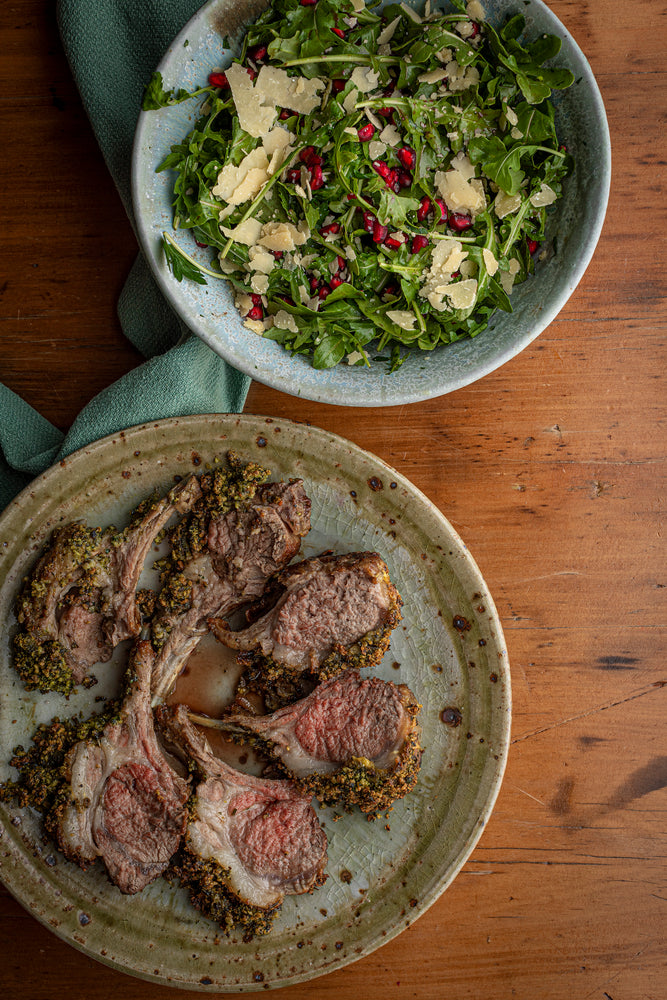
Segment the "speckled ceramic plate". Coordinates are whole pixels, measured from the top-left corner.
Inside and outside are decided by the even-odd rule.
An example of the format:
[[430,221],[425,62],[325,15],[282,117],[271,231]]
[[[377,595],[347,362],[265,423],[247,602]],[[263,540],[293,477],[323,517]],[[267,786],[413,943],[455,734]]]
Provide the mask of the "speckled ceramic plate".
[[[572,69],[576,82],[570,89],[553,95],[558,133],[574,157],[575,169],[552,216],[546,246],[548,258],[537,266],[536,274],[512,291],[513,314],[497,312],[484,334],[429,352],[412,354],[398,371],[388,375],[384,361],[372,361],[370,368],[343,365],[317,372],[303,356],[292,357],[275,342],[258,337],[243,326],[227,282],[211,280],[205,287],[190,281],[177,282],[167,268],[161,248],[161,232],[171,231],[173,172],[154,172],[172,146],[191,130],[195,116],[192,102],[140,114],[134,146],[132,178],[134,210],[140,242],[155,277],[168,301],[186,324],[230,364],[263,383],[292,394],[339,405],[376,406],[406,403],[439,396],[476,381],[517,355],[549,325],[568,300],[587,268],[599,237],[607,205],[611,166],[609,133],[603,103],[590,66],[571,35],[541,0],[482,0],[489,21],[497,26],[519,10],[527,19],[526,37],[533,38],[545,32],[560,36],[563,47],[554,63]],[[238,52],[239,30],[266,6],[265,0],[209,0],[176,38],[158,67],[167,86],[191,89],[205,85],[210,71],[226,66]],[[178,240],[190,254],[208,264],[207,251],[198,249],[190,232],[180,231]],[[231,48],[223,48],[223,36],[229,36]],[[419,10],[424,5],[416,0],[409,0]]]
[[166,491],[176,476],[199,470],[231,448],[272,468],[275,478],[302,477],[312,501],[312,529],[302,553],[372,549],[383,555],[404,601],[404,620],[393,635],[391,648],[374,674],[409,685],[422,705],[424,764],[415,790],[384,819],[370,823],[359,813],[334,820],[332,810],[319,811],[329,839],[328,882],[313,895],[288,898],[271,934],[252,943],[219,935],[217,926],[194,912],[184,891],[159,879],[135,897],[125,897],[107,879],[100,865],[84,873],[41,840],[39,817],[29,810],[0,807],[0,877],[20,902],[57,935],[98,960],[134,975],[165,984],[211,991],[248,991],[310,979],[368,954],[410,925],[449,885],[471,852],[493,807],[505,764],[510,724],[510,681],[502,631],[490,594],[467,548],[440,512],[406,479],[372,455],[337,436],[305,425],[256,416],[190,416],[135,428],[92,444],[43,474],[0,517],[0,780],[12,773],[7,763],[12,747],[28,741],[38,722],[92,708],[96,695],[113,691],[118,677],[115,667],[97,667],[99,686],[65,700],[60,696],[25,692],[10,665],[10,639],[16,624],[12,608],[18,586],[53,527],[81,516],[91,524],[121,524],[136,502],[157,487]]

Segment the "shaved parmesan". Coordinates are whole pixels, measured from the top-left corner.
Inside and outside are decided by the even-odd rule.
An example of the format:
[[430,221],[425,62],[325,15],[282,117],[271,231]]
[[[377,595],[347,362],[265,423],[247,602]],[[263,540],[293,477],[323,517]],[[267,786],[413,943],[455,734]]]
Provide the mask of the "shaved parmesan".
[[266,328],[265,322],[260,320],[256,320],[246,319],[242,325],[247,328],[253,332],[261,336],[264,332]]
[[485,18],[485,10],[479,0],[471,0],[466,6],[466,12],[471,19],[478,21],[483,21]]
[[369,142],[368,149],[369,155],[372,160],[377,160],[387,151],[387,147],[383,141],[372,140]]
[[252,275],[250,284],[253,292],[257,294],[264,294],[268,291],[269,283],[268,275],[260,272],[256,272]]
[[401,135],[393,124],[389,124],[384,128],[380,134],[380,139],[388,146],[394,147],[401,142]]
[[[368,93],[377,88],[379,79],[379,74],[370,67],[356,66],[351,74],[350,81],[359,92],[364,93]],[[344,108],[349,114],[354,108],[357,98],[353,90],[345,98],[343,102]]]
[[225,72],[229,83],[241,127],[253,137],[260,138],[270,130],[276,119],[276,107],[287,107],[301,114],[309,114],[319,103],[318,93],[324,88],[325,82],[316,77],[309,80],[302,77],[290,78],[286,71],[272,66],[262,66],[254,84],[244,67],[234,62]]
[[489,275],[493,276],[498,269],[498,262],[491,250],[485,247],[482,251],[482,255],[485,266]]
[[261,232],[262,226],[261,222],[251,217],[247,219],[234,228],[231,229],[221,225],[220,228],[223,234],[237,242],[250,247],[254,246],[259,238]]
[[493,205],[497,218],[501,219],[517,211],[521,204],[521,195],[518,193],[514,195],[509,195],[500,189],[495,199]]
[[298,333],[298,328],[294,316],[285,310],[279,310],[273,318],[275,327],[279,329],[287,329],[294,333]]
[[509,270],[499,272],[500,282],[506,294],[510,295],[514,282],[515,278],[519,271],[520,267],[518,260],[513,258],[509,260]]
[[295,226],[290,223],[280,222],[266,223],[262,228],[258,243],[269,250],[276,251],[289,251],[294,250],[296,246],[303,245],[308,237]]
[[442,80],[447,78],[447,73],[445,69],[434,69],[421,74],[417,79],[421,83],[427,83],[427,84],[440,82]]
[[389,310],[386,314],[387,318],[402,329],[408,331],[413,330],[416,320],[415,314],[409,310]]
[[447,305],[444,301],[444,296],[450,285],[453,273],[467,257],[467,251],[463,250],[462,245],[458,240],[448,238],[438,242],[433,252],[431,266],[426,275],[426,279],[419,292],[419,296],[427,298],[433,307],[439,311],[447,310]]
[[473,305],[476,295],[478,286],[476,279],[466,279],[450,285],[445,292],[454,309],[466,309]]
[[[269,163],[265,149],[260,146],[253,150],[236,166],[229,164],[220,171],[215,185],[212,189],[212,195],[222,198],[228,203],[233,205],[240,204],[251,195],[236,197],[236,192],[244,183],[251,172],[258,176],[263,173],[264,180],[268,179],[266,171]],[[253,192],[257,193],[261,184]]]
[[482,180],[474,179],[468,180],[460,168],[454,168],[446,172],[438,171],[434,174],[436,186],[450,210],[454,212],[461,212],[474,216],[484,210],[486,206],[486,200]]
[[401,16],[399,15],[388,24],[379,35],[377,40],[380,45],[388,43],[393,37],[397,27],[401,20]]
[[254,246],[250,248],[249,257],[248,268],[253,271],[259,271],[265,274],[270,273],[277,261],[269,251],[261,247]]
[[542,184],[541,188],[536,192],[530,196],[529,200],[534,207],[544,207],[550,205],[555,201],[557,197],[554,191],[546,184]]

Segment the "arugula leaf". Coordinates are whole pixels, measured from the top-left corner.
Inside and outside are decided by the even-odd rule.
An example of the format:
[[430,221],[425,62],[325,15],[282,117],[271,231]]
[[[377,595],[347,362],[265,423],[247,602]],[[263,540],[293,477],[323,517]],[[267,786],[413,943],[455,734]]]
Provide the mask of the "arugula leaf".
[[204,273],[214,274],[215,273],[201,267],[165,233],[162,240],[162,245],[165,258],[171,272],[178,282],[185,278],[202,285],[207,285]]
[[214,89],[210,87],[201,88],[193,92],[181,88],[169,90],[164,90],[161,72],[154,72],[148,84],[145,89],[142,101],[142,110],[147,111],[175,105],[206,92],[210,92]]
[[408,224],[409,214],[414,213],[419,209],[420,201],[407,195],[399,195],[385,188],[381,191],[377,215],[381,224],[390,225],[399,229]]

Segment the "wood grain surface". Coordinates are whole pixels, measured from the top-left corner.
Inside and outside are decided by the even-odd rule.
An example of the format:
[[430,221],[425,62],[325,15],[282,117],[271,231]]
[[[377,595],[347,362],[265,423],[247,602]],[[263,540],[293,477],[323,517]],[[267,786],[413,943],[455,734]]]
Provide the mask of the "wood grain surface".
[[[588,55],[608,110],[614,153],[612,191],[607,220],[595,257],[579,287],[557,320],[517,358],[473,386],[428,403],[385,409],[346,409],[299,400],[253,383],[246,411],[301,419],[341,434],[393,465],[434,501],[466,541],[491,588],[505,629],[512,673],[514,705],[510,759],[497,805],[479,844],[452,886],[428,912],[392,943],[351,966],[280,994],[286,998],[473,998],[477,1000],[658,1000],[665,997],[667,748],[666,725],[664,507],[666,142],[665,9],[646,0],[552,0],[551,6]],[[87,400],[142,360],[122,335],[114,306],[137,249],[135,240],[80,103],[61,49],[52,4],[45,0],[9,0],[0,6],[0,125],[4,198],[0,202],[0,378],[64,431]],[[0,983],[11,1000],[100,1000],[112,996],[164,1000],[175,992],[110,970],[61,942],[0,889]]]

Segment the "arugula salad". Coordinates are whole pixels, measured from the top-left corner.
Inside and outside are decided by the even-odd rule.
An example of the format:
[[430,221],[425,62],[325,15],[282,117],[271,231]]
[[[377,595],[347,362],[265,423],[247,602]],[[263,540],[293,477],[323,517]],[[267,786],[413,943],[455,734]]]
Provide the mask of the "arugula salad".
[[[410,350],[426,351],[482,332],[496,309],[511,311],[510,289],[531,274],[544,237],[548,207],[558,200],[572,161],[556,135],[551,93],[574,82],[569,69],[545,67],[560,51],[560,39],[548,34],[523,44],[524,16],[516,14],[498,31],[485,21],[479,0],[453,0],[447,13],[427,5],[421,15],[403,3],[383,6],[362,0],[274,0],[246,32],[238,58],[197,91],[165,90],[157,72],[144,93],[143,110],[157,109],[197,97],[203,102],[192,132],[173,147],[158,169],[175,171],[173,233],[163,233],[163,249],[174,278],[200,282],[221,278],[234,285],[236,304],[249,329],[295,353],[307,355],[315,368],[331,368],[342,361],[365,366],[380,353],[395,371]],[[179,245],[178,232],[190,228],[197,244],[211,249],[210,267],[199,263]]]

